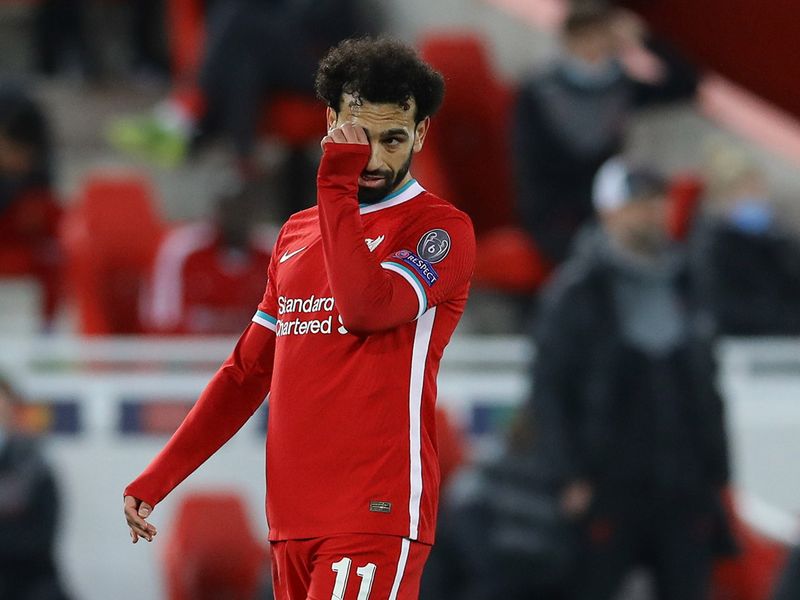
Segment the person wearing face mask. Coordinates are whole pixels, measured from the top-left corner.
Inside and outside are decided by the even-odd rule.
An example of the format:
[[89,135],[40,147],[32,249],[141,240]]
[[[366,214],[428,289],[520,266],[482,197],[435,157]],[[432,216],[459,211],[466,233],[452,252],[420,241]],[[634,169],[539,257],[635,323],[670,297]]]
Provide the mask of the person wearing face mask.
[[721,335],[800,335],[800,244],[797,237],[784,228],[778,208],[771,199],[765,177],[758,165],[736,149],[720,147],[711,152],[707,172],[710,193],[705,212],[693,235],[693,264],[703,288],[702,295]]
[[649,36],[637,19],[598,0],[579,0],[575,2],[560,31],[561,52],[548,68],[522,81],[514,115],[512,137],[517,189],[517,208],[522,222],[548,260],[557,265],[566,258],[574,235],[594,214],[591,199],[592,180],[599,167],[621,149],[629,118],[635,109],[652,104],[686,99],[694,95],[697,82],[696,70],[665,44]]
[[577,529],[579,549],[569,597],[579,600],[604,600],[614,597],[626,575],[637,565],[652,569],[658,600],[704,600],[708,597],[711,563],[716,541],[728,539],[719,496],[728,479],[728,459],[721,400],[715,386],[709,327],[704,327],[683,258],[669,242],[666,227],[666,180],[653,169],[627,166],[621,159],[612,159],[601,168],[594,183],[593,198],[601,226],[582,235],[575,252],[546,289],[533,340],[537,349],[530,406],[536,428],[537,450],[559,480],[561,510]]

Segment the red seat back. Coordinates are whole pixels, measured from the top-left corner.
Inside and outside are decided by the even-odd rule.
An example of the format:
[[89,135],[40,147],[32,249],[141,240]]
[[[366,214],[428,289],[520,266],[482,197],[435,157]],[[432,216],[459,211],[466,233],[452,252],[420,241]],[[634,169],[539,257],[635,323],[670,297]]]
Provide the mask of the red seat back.
[[[445,76],[447,89],[443,106],[433,120],[431,134],[422,153],[416,159],[414,172],[426,188],[445,197],[471,216],[478,234],[513,222],[513,194],[509,126],[509,116],[513,98],[510,89],[496,77],[484,40],[475,33],[430,34],[421,39],[420,48],[423,57]],[[440,187],[440,179],[429,175],[439,170],[445,183]]]
[[199,600],[225,598],[231,600],[253,600],[262,577],[268,568],[268,560],[265,544],[259,543],[251,529],[244,503],[236,494],[224,493],[212,493],[192,494],[185,497],[178,509],[174,526],[165,545],[168,595],[169,600]]
[[62,234],[68,262],[67,272],[72,295],[77,304],[81,332],[85,334],[117,334],[140,333],[142,329],[139,319],[139,300],[142,284],[150,268],[163,227],[154,207],[149,183],[144,177],[131,174],[107,174],[97,173],[87,178],[77,199],[64,219]]

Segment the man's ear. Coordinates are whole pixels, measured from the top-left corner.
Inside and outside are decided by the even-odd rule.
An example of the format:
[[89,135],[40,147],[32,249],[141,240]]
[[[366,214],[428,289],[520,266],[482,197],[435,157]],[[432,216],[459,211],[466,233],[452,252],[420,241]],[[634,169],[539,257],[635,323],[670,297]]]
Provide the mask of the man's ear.
[[326,115],[327,129],[329,131],[334,128],[335,128],[338,116],[336,112],[331,107],[327,107],[326,111]]
[[413,152],[416,153],[420,152],[422,150],[425,140],[430,124],[430,118],[426,117],[416,125],[415,140],[414,138]]

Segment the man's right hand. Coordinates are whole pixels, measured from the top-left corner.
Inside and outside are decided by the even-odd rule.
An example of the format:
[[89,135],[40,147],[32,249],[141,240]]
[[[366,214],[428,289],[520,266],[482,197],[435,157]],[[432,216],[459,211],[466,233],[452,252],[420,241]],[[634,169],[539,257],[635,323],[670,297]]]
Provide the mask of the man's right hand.
[[151,543],[157,532],[156,527],[145,520],[151,513],[153,509],[149,504],[138,499],[132,496],[124,496],[124,512],[127,523],[130,529],[130,535],[134,544],[142,537]]
[[574,481],[566,486],[561,495],[561,510],[570,518],[577,518],[586,513],[591,505],[594,493],[592,486],[587,481]]

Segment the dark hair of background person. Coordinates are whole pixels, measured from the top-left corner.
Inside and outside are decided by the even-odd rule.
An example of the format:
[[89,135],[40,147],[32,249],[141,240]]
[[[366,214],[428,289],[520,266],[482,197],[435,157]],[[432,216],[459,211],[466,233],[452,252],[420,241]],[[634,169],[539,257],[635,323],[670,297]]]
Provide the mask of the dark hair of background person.
[[599,0],[583,0],[574,2],[573,3],[563,25],[563,32],[568,35],[578,35],[595,27],[608,25],[614,15],[614,8],[606,2]]
[[392,103],[405,106],[413,97],[416,104],[415,122],[419,122],[435,113],[443,101],[445,84],[442,75],[421,59],[415,50],[400,41],[384,37],[376,38],[364,37],[345,40],[330,50],[320,63],[315,82],[317,95],[333,109],[339,112],[342,94],[347,93],[374,103]]
[[36,102],[21,89],[13,85],[0,83],[0,135],[17,145],[23,146],[32,152],[32,167],[27,177],[27,183],[32,184],[38,184],[49,185],[51,177],[50,153],[51,147],[50,133],[46,117]]

